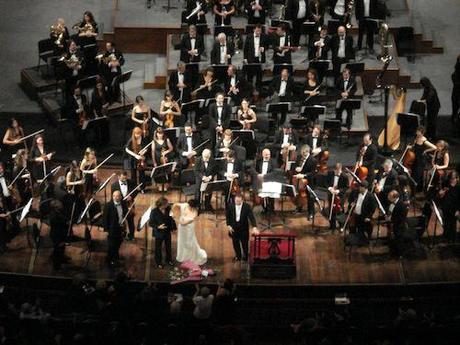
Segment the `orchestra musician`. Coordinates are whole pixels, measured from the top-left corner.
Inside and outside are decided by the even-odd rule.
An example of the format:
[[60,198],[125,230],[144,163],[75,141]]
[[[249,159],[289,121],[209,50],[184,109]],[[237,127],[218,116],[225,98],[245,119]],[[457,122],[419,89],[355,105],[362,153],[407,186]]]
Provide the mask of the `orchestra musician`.
[[[254,194],[257,195],[262,186],[264,179],[267,174],[272,174],[277,167],[276,161],[271,158],[271,152],[269,148],[264,148],[261,153],[261,157],[256,160],[252,174],[252,189]],[[262,202],[264,213],[274,211],[274,198],[265,198],[264,202]]]
[[367,168],[368,172],[366,180],[372,182],[374,178],[375,173],[374,173],[378,150],[376,145],[373,143],[373,139],[371,133],[365,133],[363,136],[363,141],[360,145],[356,153],[357,163],[356,167],[363,167]]
[[[112,195],[115,191],[120,191],[122,199],[126,202],[128,206],[132,205],[133,201],[136,197],[138,193],[136,189],[136,185],[133,180],[128,178],[128,173],[125,171],[120,171],[118,174],[118,178],[111,186],[111,191]],[[126,218],[128,226],[128,233],[126,239],[130,241],[134,240],[135,229],[134,218],[134,214],[132,211]]]
[[433,152],[431,163],[432,167],[429,171],[427,191],[438,190],[441,186],[443,178],[447,175],[445,170],[449,167],[450,159],[449,150],[449,146],[447,142],[443,140],[438,140],[436,143],[436,150],[430,149],[426,150],[426,153]]
[[32,196],[32,177],[29,168],[28,155],[28,151],[25,149],[18,150],[14,159],[13,174],[13,179],[17,177],[15,184],[16,188],[19,193],[20,199],[19,206],[24,206],[29,200]]
[[[191,72],[187,71],[186,68],[185,62],[179,61],[177,64],[177,71],[170,74],[168,82],[168,87],[170,92],[172,93],[173,99],[180,103],[184,103],[190,101],[191,86],[196,84],[197,80],[193,81],[194,77]],[[198,79],[198,76],[194,79]],[[194,122],[190,121],[194,124]]]
[[[195,25],[190,25],[188,29],[188,33],[183,36],[181,41],[180,48],[181,51],[180,56],[180,60],[186,63],[195,62],[201,62],[201,56],[205,49],[204,43],[203,36],[197,34],[197,29]],[[198,72],[198,67],[197,65],[193,73]]]
[[8,210],[4,207],[1,197],[0,199],[0,254],[2,254],[8,250],[9,249],[7,245],[7,244],[9,240],[9,236],[7,228],[7,225],[9,221],[9,219]]
[[176,145],[179,155],[179,163],[182,170],[190,166],[190,160],[197,156],[197,152],[193,149],[201,143],[198,133],[194,133],[192,127],[191,123],[185,123],[184,129],[184,133],[180,134],[178,139]]
[[293,50],[292,43],[292,39],[291,35],[287,31],[287,25],[283,23],[278,26],[275,33],[272,44],[273,48],[273,62],[276,66],[276,64],[292,64],[292,57],[291,50]]
[[50,212],[49,219],[50,235],[53,245],[53,251],[51,257],[54,269],[57,270],[61,269],[62,263],[69,263],[69,258],[65,254],[67,234],[68,222],[64,214],[64,207],[61,201],[57,199],[53,199],[50,203]]
[[328,34],[328,30],[327,26],[321,26],[319,33],[315,36],[313,38],[310,42],[309,47],[309,58],[310,60],[314,59],[319,60],[328,60],[328,55],[330,48],[330,43],[331,39]]
[[[304,85],[304,96],[305,96],[303,104],[310,106],[312,105],[316,105],[320,104],[319,98],[321,85],[318,80],[318,76],[316,70],[310,68],[307,72],[307,79]],[[318,119],[309,119],[314,122]]]
[[232,112],[231,106],[225,103],[224,102],[225,98],[223,93],[217,93],[215,99],[217,101],[209,106],[209,112],[208,116],[209,120],[209,127],[211,131],[211,141],[213,147],[219,138],[222,134],[225,129],[228,128]]
[[[206,0],[187,0],[186,5],[186,9],[183,14],[183,18],[182,23],[188,23],[189,26],[194,25],[197,27],[199,35],[203,36],[205,33],[207,27],[206,22],[206,14],[208,11],[208,6]],[[195,13],[192,15],[190,14]],[[187,19],[185,18],[190,17]]]
[[240,107],[237,112],[237,119],[241,125],[243,130],[247,130],[252,129],[253,124],[257,121],[257,116],[253,109],[249,107],[249,103],[247,99],[242,99]]
[[107,116],[108,109],[109,105],[109,97],[106,90],[105,84],[105,80],[101,77],[97,77],[95,87],[92,94],[90,106],[91,110],[92,117],[98,118],[99,117]]
[[[274,95],[274,96],[279,98],[279,102],[289,102],[293,100],[294,90],[295,87],[293,78],[291,77],[288,68],[281,69],[281,74],[273,78],[270,84],[270,94]],[[281,126],[286,120],[287,113],[282,113],[279,123]]]
[[229,65],[227,71],[227,78],[224,87],[224,91],[226,95],[230,97],[233,105],[240,104],[242,99],[250,95],[250,89],[251,85],[240,75],[234,65]]
[[302,27],[303,24],[310,16],[308,4],[308,0],[288,0],[286,3],[286,19],[292,21],[292,42],[294,46],[300,46],[300,40],[302,32],[303,32]]
[[340,73],[341,64],[347,63],[351,60],[355,58],[355,52],[353,46],[353,39],[351,35],[347,35],[345,26],[339,26],[337,30],[337,34],[332,37],[330,42],[330,46],[332,54],[333,73],[336,78],[339,77]]
[[150,106],[145,103],[144,99],[141,95],[137,95],[135,99],[135,104],[132,110],[131,115],[131,120],[134,122],[135,126],[141,129],[143,137],[150,137],[151,125],[151,110]]
[[[243,50],[244,54],[244,63],[253,64],[261,64],[266,62],[266,51],[269,45],[269,40],[266,34],[262,32],[262,26],[259,24],[254,25],[253,34],[248,34],[245,41]],[[255,85],[258,89],[261,85],[262,79],[262,65],[248,65],[246,70],[247,72],[246,79],[247,77],[248,82],[252,83],[255,77],[256,80]]]
[[249,25],[254,24],[265,24],[267,9],[269,5],[269,1],[265,0],[244,0],[244,9],[247,16]]
[[78,24],[79,30],[79,36],[81,40],[81,38],[85,38],[89,39],[92,38],[92,40],[82,40],[81,43],[82,45],[91,44],[91,42],[95,42],[95,37],[97,37],[98,33],[98,26],[94,18],[93,14],[89,11],[85,11],[83,17],[82,21]]
[[54,39],[55,47],[55,54],[58,55],[62,54],[64,50],[66,44],[70,37],[68,29],[63,18],[58,18],[55,24],[51,26],[50,35],[50,39]]
[[177,230],[177,226],[175,221],[171,215],[171,208],[168,199],[161,197],[156,201],[155,205],[156,207],[152,209],[149,218],[149,224],[152,228],[155,239],[155,261],[159,269],[163,269],[162,254],[163,241],[165,245],[166,261],[169,266],[174,266],[173,259],[172,260],[171,232]]
[[282,129],[276,133],[275,140],[274,144],[278,151],[278,163],[286,168],[286,164],[285,159],[289,159],[289,157],[295,155],[299,141],[297,134],[293,128],[291,124],[288,123],[283,125]]
[[[403,256],[405,249],[405,242],[407,242],[405,234],[408,229],[407,219],[409,208],[407,204],[403,200],[398,191],[394,190],[389,191],[385,202],[388,206],[387,211],[387,219],[389,222],[389,229],[391,233],[393,245],[395,254],[399,257]],[[383,204],[384,199],[380,198]]]
[[352,13],[349,13],[350,5],[351,0],[331,0],[330,9],[330,13],[333,19],[338,19],[342,25],[345,25],[348,20],[349,20],[349,15]]
[[26,142],[21,140],[24,136],[24,131],[22,127],[19,123],[18,120],[13,117],[9,121],[8,126],[3,138],[3,146],[1,154],[3,162],[8,163],[12,158],[12,154],[18,152],[16,151],[22,148],[27,148]]
[[[216,175],[218,171],[218,166],[216,162],[212,157],[211,150],[207,149],[204,149],[201,155],[197,160],[194,168],[195,174],[195,200],[199,206],[201,202],[201,195],[204,191],[207,183],[213,180]],[[206,194],[204,197],[204,210],[210,212],[214,211],[211,205],[211,194]]]
[[325,8],[324,1],[322,0],[310,0],[309,3],[309,9],[310,15],[309,20],[316,23],[318,28],[323,26],[324,22]]
[[6,173],[4,164],[0,162],[0,198],[2,201],[3,209],[7,210],[8,211],[13,211],[15,208],[16,201],[14,197],[13,196],[12,188],[8,186],[11,184],[11,180],[10,176]]
[[302,203],[304,202],[301,200],[307,198],[307,212],[309,220],[313,219],[314,213],[314,202],[313,197],[310,197],[305,184],[309,184],[312,188],[312,177],[316,174],[317,166],[317,161],[311,153],[311,148],[307,145],[303,145],[300,150],[300,156],[296,159],[295,169],[293,173],[293,178],[292,183],[297,190],[298,193],[295,199],[296,209],[296,213],[301,213],[303,207]]
[[68,235],[70,238],[73,234],[73,229],[72,227],[76,222],[79,216],[83,210],[85,206],[84,197],[84,188],[85,180],[82,172],[80,169],[78,162],[74,160],[71,163],[66,173],[65,178],[66,193],[63,199],[64,210],[66,217],[69,222],[69,228]]
[[388,194],[391,190],[395,189],[398,183],[398,175],[396,171],[393,167],[393,161],[390,159],[386,159],[384,162],[382,167],[377,174],[374,180],[374,185],[373,191],[378,194],[379,198],[381,201],[383,207],[387,210],[388,198]]
[[182,114],[181,109],[178,103],[173,99],[172,94],[169,89],[164,92],[164,97],[160,104],[159,117],[160,115],[160,124],[167,128],[175,127],[175,123],[178,122],[177,116],[179,118]]
[[145,171],[147,163],[146,159],[146,155],[148,151],[148,140],[142,136],[142,130],[138,127],[133,128],[131,136],[127,143],[125,147],[125,151],[128,155],[131,173],[131,179],[137,184],[142,183],[141,188],[141,192],[143,193],[145,186],[146,179],[145,176]]
[[[153,141],[151,147],[151,151],[152,157],[153,167],[158,167],[158,166],[173,162],[174,156],[174,148],[170,140],[166,135],[162,127],[158,127],[155,131],[153,137]],[[167,191],[169,183],[165,183],[165,181],[170,181],[170,176],[163,176],[159,177],[155,177],[155,182],[164,184],[164,191]]]
[[197,88],[192,93],[192,97],[194,96],[198,99],[205,99],[214,98],[219,91],[220,91],[220,87],[216,84],[217,80],[214,74],[214,69],[211,67],[207,67],[203,72],[198,81]]
[[436,139],[436,127],[438,115],[440,107],[440,103],[437,92],[434,86],[431,82],[427,77],[421,77],[420,82],[423,88],[423,92],[422,96],[420,100],[426,104],[426,136],[431,140]]
[[120,87],[119,82],[113,80],[122,74],[121,66],[123,66],[125,62],[124,56],[116,47],[115,42],[106,42],[106,50],[103,55],[101,59],[102,69],[102,73],[107,83],[107,87],[109,99],[110,103],[116,102],[120,100]]
[[232,130],[230,129],[225,129],[222,136],[217,142],[215,148],[215,157],[225,157],[225,155],[228,151],[232,149],[233,137]]
[[41,182],[46,175],[50,172],[50,161],[55,153],[51,152],[48,152],[44,139],[43,135],[39,134],[34,137],[34,138],[30,153],[30,159],[32,163],[32,174],[34,181]]
[[342,114],[345,109],[347,114],[345,124],[347,128],[351,128],[353,120],[353,110],[342,101],[347,99],[352,98],[357,90],[356,79],[352,76],[350,71],[348,68],[344,68],[342,75],[336,82],[336,89],[339,94],[339,99],[336,105],[336,119],[343,122],[342,118]]
[[236,191],[239,190],[239,185],[243,179],[243,162],[237,159],[236,155],[234,151],[230,149],[225,155],[225,158],[223,162],[222,167],[218,174],[219,179],[224,179],[228,182],[224,192],[226,203],[226,205],[233,195],[232,194],[232,188]]
[[231,19],[236,10],[235,9],[234,1],[232,0],[218,0],[214,3],[213,7],[213,11],[215,15],[215,26],[218,26],[231,25]]
[[84,188],[86,195],[92,195],[94,191],[98,184],[97,169],[96,170],[97,164],[97,159],[94,148],[87,147],[84,153],[84,156],[80,164],[80,170],[82,171],[85,183],[84,184]]
[[68,47],[66,53],[61,57],[60,61],[62,61],[64,65],[64,70],[65,86],[66,96],[68,97],[77,84],[78,80],[82,79],[84,74],[85,60],[83,54],[79,48],[74,40],[69,40]]
[[320,159],[319,158],[323,152],[323,151],[327,149],[325,146],[325,141],[321,132],[321,128],[319,124],[313,126],[312,132],[306,135],[304,139],[304,143],[308,145],[311,149],[311,153],[316,159]]
[[[328,171],[326,178],[326,186],[328,190],[328,198],[330,205],[328,206],[334,208],[330,212],[330,225],[328,229],[335,230],[337,226],[337,213],[344,210],[345,193],[348,189],[349,185],[349,181],[342,169],[342,163],[336,163],[333,170]],[[332,195],[334,195],[334,200],[331,206]],[[336,207],[340,209],[341,210],[336,210]],[[338,202],[336,206],[336,201]]]
[[[226,65],[231,64],[232,58],[235,52],[233,43],[227,40],[227,37],[225,33],[221,32],[217,36],[212,48],[211,52],[211,56],[210,60],[212,65]],[[225,73],[221,74],[220,70],[215,70],[216,77],[220,83],[225,83]]]
[[458,217],[460,214],[460,194],[459,177],[456,171],[450,172],[438,194],[439,203],[442,211],[443,225],[444,232],[443,233],[443,237],[449,242],[456,243],[457,235],[457,225]]
[[368,243],[372,235],[373,226],[371,220],[377,205],[374,196],[368,191],[369,183],[365,180],[360,184],[358,189],[353,190],[350,194],[348,203],[349,207],[354,206],[352,214],[355,223],[353,228],[350,227],[350,232],[356,234],[359,242],[362,243]]
[[119,190],[112,191],[112,200],[105,204],[103,214],[103,225],[104,231],[108,233],[108,249],[106,261],[109,267],[112,268],[118,266],[120,257],[119,252],[124,236],[124,225],[123,220],[128,211],[128,207],[126,202],[122,200],[122,196]]
[[66,106],[66,117],[70,120],[75,123],[80,127],[84,124],[83,123],[93,117],[90,111],[90,107],[87,100],[86,95],[82,93],[80,87],[77,86],[73,91],[73,94],[67,99]]
[[377,15],[378,5],[378,0],[356,0],[355,11],[356,20],[358,21],[358,50],[362,50],[362,42],[364,34],[366,34],[366,43],[370,54],[374,53],[373,45],[374,47],[374,30],[375,24],[368,19],[374,19],[380,17]]

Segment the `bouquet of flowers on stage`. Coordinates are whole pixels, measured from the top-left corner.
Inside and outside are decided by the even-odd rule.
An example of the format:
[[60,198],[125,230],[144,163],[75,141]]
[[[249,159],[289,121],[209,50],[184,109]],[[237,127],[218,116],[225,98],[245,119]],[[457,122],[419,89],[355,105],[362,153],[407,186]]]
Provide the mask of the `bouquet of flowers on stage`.
[[171,285],[187,282],[199,282],[205,279],[209,276],[214,276],[216,272],[212,269],[208,268],[202,268],[198,265],[190,261],[185,261],[180,264],[180,266],[173,269],[170,273]]

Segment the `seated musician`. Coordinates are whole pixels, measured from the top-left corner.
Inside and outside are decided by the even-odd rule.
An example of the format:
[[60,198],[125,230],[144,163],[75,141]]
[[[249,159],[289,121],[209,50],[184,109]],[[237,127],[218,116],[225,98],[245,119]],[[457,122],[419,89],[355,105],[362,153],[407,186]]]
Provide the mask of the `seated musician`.
[[381,201],[383,207],[387,210],[388,202],[388,195],[389,191],[394,189],[397,185],[398,181],[398,175],[396,171],[393,167],[393,163],[391,159],[386,159],[383,164],[382,169],[380,169],[376,176],[374,180],[374,192],[378,194]]
[[218,93],[215,97],[217,101],[209,106],[209,111],[208,115],[209,127],[211,131],[211,142],[215,145],[218,139],[222,134],[225,129],[228,128],[230,119],[232,114],[232,110],[230,105],[224,103],[225,99],[223,93]]
[[339,99],[336,105],[336,119],[343,122],[342,118],[342,114],[345,109],[347,114],[345,124],[346,128],[351,128],[352,123],[353,119],[353,110],[346,106],[346,104],[342,101],[353,97],[357,89],[356,81],[348,68],[345,68],[342,73],[342,76],[337,80],[336,85],[336,90],[339,95]]
[[197,28],[199,35],[204,36],[206,29],[206,14],[208,10],[208,6],[206,0],[187,0],[186,5],[186,9],[183,13],[182,22],[186,23],[190,26],[194,24]]
[[328,60],[328,53],[330,49],[330,38],[328,35],[328,30],[327,26],[321,26],[319,33],[315,36],[313,38],[310,42],[309,47],[309,59],[311,60],[315,59],[316,60]]
[[181,103],[189,102],[191,98],[190,96],[191,88],[194,85],[192,73],[186,70],[186,66],[184,61],[179,61],[177,64],[177,71],[173,72],[169,75],[168,86],[169,89],[172,94],[174,99]]
[[268,0],[244,0],[244,10],[247,15],[248,20],[247,24],[265,24],[266,14],[268,8],[270,4]]
[[443,236],[449,243],[456,243],[457,237],[457,225],[458,217],[460,214],[460,194],[459,177],[456,171],[450,172],[438,194],[439,203],[442,211],[443,224]]
[[[107,92],[106,92],[103,78],[98,77],[96,80],[96,85],[93,91],[90,106],[90,111],[91,117],[96,118],[107,117],[109,105]],[[98,121],[97,126],[93,127],[95,131],[96,143],[100,145],[101,144],[108,143],[110,140],[110,133],[109,124],[107,120],[105,121]]]
[[291,124],[284,124],[282,130],[277,132],[275,138],[275,146],[278,150],[278,163],[286,168],[286,159],[295,158],[297,147],[299,142],[297,134],[293,128]]
[[95,43],[98,32],[98,26],[94,18],[93,14],[89,11],[85,11],[83,16],[83,20],[79,23],[79,36],[81,41],[81,45],[85,45]]
[[226,65],[231,64],[231,59],[235,52],[234,50],[234,46],[232,42],[227,40],[227,37],[225,33],[219,33],[216,38],[211,51],[211,64],[216,65]]
[[3,148],[1,152],[2,162],[8,162],[12,159],[12,155],[18,150],[25,147],[25,142],[21,140],[24,136],[24,131],[22,127],[19,123],[17,119],[11,118],[9,121],[8,127],[4,135],[2,143],[3,143]]
[[[205,52],[205,47],[204,43],[203,36],[197,34],[197,29],[195,25],[190,25],[188,29],[188,33],[183,36],[181,41],[180,48],[181,51],[180,56],[180,60],[186,63],[197,62],[201,62],[201,55]],[[195,70],[195,72],[198,72],[198,64]]]
[[[163,129],[164,128],[158,127],[155,131],[153,135],[153,141],[151,147],[151,151],[152,157],[153,167],[157,167],[169,163],[173,162],[174,156],[174,148],[169,138],[167,138]],[[169,183],[165,183],[171,180],[169,176],[160,176],[157,178],[155,178],[155,183],[161,183],[164,187],[164,191],[167,191]]]
[[[266,52],[268,48],[269,44],[269,40],[266,34],[262,32],[262,27],[260,24],[256,24],[253,30],[253,33],[247,35],[245,40],[243,49],[244,57],[244,63],[251,64],[261,64],[266,62]],[[249,83],[253,83],[254,77],[256,78],[255,87],[260,88],[262,80],[262,65],[248,65],[246,70],[247,74],[246,77]]]
[[237,105],[240,104],[242,99],[250,95],[250,85],[237,71],[236,67],[233,65],[229,65],[227,71],[227,78],[224,87],[224,91],[226,95],[230,97],[233,105]]
[[135,103],[131,113],[131,120],[134,122],[135,126],[141,128],[143,137],[148,137],[150,129],[152,125],[151,121],[152,119],[150,106],[145,102],[144,98],[139,94],[135,99]]
[[232,0],[219,0],[215,2],[213,7],[213,11],[215,15],[215,26],[230,25],[231,25],[231,19],[234,14],[236,10],[235,8],[234,1]]
[[220,88],[217,84],[217,80],[214,74],[214,69],[211,67],[207,67],[203,72],[199,79],[195,90],[191,93],[192,97],[196,97],[196,99],[205,99],[214,98],[219,91],[220,93]]
[[392,250],[397,257],[404,256],[406,238],[405,233],[408,229],[407,218],[409,209],[408,205],[404,202],[399,193],[395,189],[388,192],[386,203],[388,206],[387,216],[387,220],[389,223],[389,228],[390,234],[392,241],[390,242]]
[[[319,98],[321,85],[318,80],[318,76],[315,69],[308,69],[307,74],[307,79],[304,86],[304,100],[303,104],[309,106],[321,104]],[[309,119],[314,122],[318,119]]]
[[37,134],[34,139],[30,152],[30,160],[32,163],[32,174],[33,178],[36,182],[40,183],[43,179],[51,170],[50,162],[55,152],[49,152],[45,144],[44,138],[42,134]]
[[232,149],[233,143],[233,135],[231,129],[226,129],[223,133],[222,137],[217,141],[215,148],[215,157],[225,157],[225,154]]
[[100,60],[101,73],[104,77],[107,83],[107,87],[109,99],[110,103],[116,102],[120,100],[120,87],[119,82],[113,80],[122,74],[121,66],[123,66],[125,61],[122,53],[116,49],[116,46],[114,42],[106,42],[106,50]]
[[321,27],[324,23],[325,7],[325,2],[321,0],[309,0],[309,19],[311,22],[315,22],[317,27]]
[[431,161],[432,167],[429,171],[427,191],[431,192],[440,188],[442,183],[443,178],[447,175],[445,170],[449,167],[450,159],[449,150],[449,146],[447,142],[443,140],[438,140],[435,145],[437,149],[429,149],[424,152],[433,152],[433,156]]
[[353,39],[351,35],[347,35],[345,26],[339,26],[337,30],[337,34],[332,37],[330,41],[330,46],[332,54],[333,73],[335,78],[338,78],[340,74],[340,69],[342,64],[347,63],[351,60],[355,58],[355,52],[353,46]]
[[66,110],[65,114],[67,119],[71,120],[76,123],[77,123],[81,126],[83,121],[93,118],[92,114],[91,114],[89,105],[85,94],[82,94],[80,87],[76,87],[73,91],[72,96],[67,99]]
[[19,149],[16,154],[14,159],[13,174],[12,176],[18,176],[15,185],[19,193],[20,199],[20,206],[24,206],[29,200],[32,196],[32,177],[29,169],[28,158],[28,151],[25,149]]
[[228,188],[226,188],[224,192],[226,203],[227,205],[232,195],[232,191],[236,191],[240,189],[239,187],[243,180],[243,162],[237,159],[235,152],[236,151],[230,150],[225,154],[225,160],[222,162],[221,169],[219,172],[219,179],[224,179],[228,181]]
[[[342,163],[336,163],[333,170],[328,171],[326,178],[326,186],[329,192],[329,203],[331,203],[332,195],[336,198],[340,199],[337,206],[343,211],[344,209],[344,201],[345,194],[349,186],[349,181],[347,177],[342,170]],[[334,208],[335,204],[337,200],[334,200],[332,204],[333,209],[331,213],[330,224],[329,228],[333,230],[336,229],[337,223],[337,212]]]
[[292,56],[291,52],[292,48],[292,39],[291,35],[287,32],[287,28],[286,24],[280,24],[277,28],[274,36],[272,46],[273,44],[273,62],[276,66],[276,64],[292,64]]
[[[194,167],[195,175],[195,184],[196,188],[195,193],[195,199],[199,205],[201,202],[201,195],[205,190],[207,183],[211,182],[214,178],[217,173],[218,167],[216,161],[212,157],[210,149],[204,149],[200,157],[198,157],[196,163]],[[206,194],[204,199],[205,205],[205,211],[213,211],[211,204],[211,194]]]
[[145,174],[146,164],[147,166],[146,157],[148,146],[147,148],[148,141],[142,134],[142,129],[138,127],[134,127],[130,138],[127,143],[125,147],[125,151],[128,155],[131,173],[131,179],[137,184],[142,183],[141,188],[141,192],[143,193],[145,186],[146,179]]
[[65,88],[67,97],[71,95],[71,91],[75,88],[79,79],[83,78],[85,62],[83,54],[77,46],[75,41],[71,40],[69,43],[68,48],[65,54],[61,57],[60,61],[62,61],[64,66],[64,76],[66,84]]
[[169,90],[165,90],[164,97],[160,104],[159,117],[159,124],[165,126],[163,127],[170,128],[175,127],[175,123],[178,123],[180,118],[182,114],[181,109],[177,101],[173,99],[172,94]]
[[293,174],[293,179],[292,183],[297,190],[298,194],[297,194],[295,202],[296,206],[296,212],[301,213],[303,205],[303,200],[307,195],[307,211],[309,220],[313,219],[314,213],[314,202],[313,197],[308,196],[308,193],[306,189],[306,184],[309,184],[312,188],[312,177],[316,174],[317,166],[317,162],[315,158],[311,154],[311,148],[307,145],[303,145],[300,151],[300,155],[297,159],[295,164],[295,168]]
[[243,130],[248,130],[252,129],[253,124],[257,121],[257,116],[253,109],[249,107],[249,103],[247,99],[243,99],[241,103],[241,105],[237,112],[237,119],[241,125]]
[[[273,173],[277,166],[276,161],[271,158],[271,154],[270,149],[266,148],[262,150],[261,157],[256,160],[253,172],[252,173],[252,189],[254,194],[257,195],[259,190],[262,188],[262,184],[266,175]],[[274,198],[267,198],[262,202],[262,206],[265,212],[274,212]],[[259,199],[256,196],[255,200]]]
[[312,132],[305,136],[304,143],[311,147],[311,153],[314,157],[319,158],[319,157],[325,148],[323,147],[325,143],[324,144],[324,139],[321,132],[321,128],[319,124],[318,124],[313,127],[313,128]]
[[364,167],[368,170],[367,178],[366,178],[368,182],[374,180],[374,173],[378,150],[376,145],[373,143],[373,139],[371,133],[365,133],[363,136],[363,141],[360,145],[357,151],[356,156],[357,162],[355,168]]
[[197,155],[197,152],[193,149],[200,144],[200,139],[198,134],[193,132],[192,126],[190,123],[186,123],[184,127],[184,133],[180,134],[176,144],[179,155],[179,161],[181,169],[184,169],[188,167],[191,159]]
[[[273,78],[270,84],[269,91],[270,89],[270,94],[274,96],[274,101],[285,102],[290,102],[293,100],[294,92],[294,80],[290,75],[289,70],[285,68],[286,69],[282,69],[281,74]],[[280,125],[284,124],[287,114],[282,112],[281,117],[279,123]]]
[[372,235],[373,227],[371,221],[372,217],[377,206],[374,196],[368,191],[369,185],[368,181],[362,181],[358,189],[353,190],[349,197],[349,207],[353,207],[352,216],[355,221],[355,228],[349,230],[351,231],[349,232],[356,233],[358,242],[361,244],[368,243]]
[[70,38],[69,32],[67,27],[63,18],[58,18],[55,24],[51,26],[50,37],[50,38],[54,40],[54,44],[56,45],[55,50],[55,54],[58,55],[62,54],[64,51],[66,43]]
[[2,200],[3,208],[7,210],[7,211],[11,211],[15,209],[15,201],[13,197],[13,193],[11,187],[9,187],[9,186],[11,182],[11,178],[7,172],[5,171],[5,167],[3,162],[0,162],[0,199]]

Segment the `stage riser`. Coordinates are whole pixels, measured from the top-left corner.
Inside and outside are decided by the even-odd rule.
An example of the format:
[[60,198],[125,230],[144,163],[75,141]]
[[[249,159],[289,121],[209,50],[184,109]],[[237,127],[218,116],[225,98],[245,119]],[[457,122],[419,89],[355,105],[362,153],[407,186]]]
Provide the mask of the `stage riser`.
[[288,279],[296,277],[296,265],[276,265],[252,264],[250,267],[251,276],[254,278],[275,279]]
[[[47,91],[56,90],[56,79],[44,79],[39,76],[38,72],[35,67],[25,68],[26,69],[21,70],[21,80],[19,85],[23,90],[30,98],[34,100],[38,100],[39,94]],[[42,73],[46,73],[46,67],[42,65],[41,69]]]

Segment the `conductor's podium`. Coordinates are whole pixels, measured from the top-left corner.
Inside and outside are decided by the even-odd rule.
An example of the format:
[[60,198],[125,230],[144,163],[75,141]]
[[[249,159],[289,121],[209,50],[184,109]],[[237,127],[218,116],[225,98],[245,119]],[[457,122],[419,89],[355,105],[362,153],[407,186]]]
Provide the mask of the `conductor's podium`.
[[254,235],[251,240],[251,251],[249,263],[250,263],[251,276],[255,278],[266,278],[270,279],[291,278],[296,277],[295,243],[296,234],[286,233],[288,234],[265,233],[263,234]]

